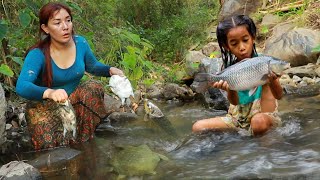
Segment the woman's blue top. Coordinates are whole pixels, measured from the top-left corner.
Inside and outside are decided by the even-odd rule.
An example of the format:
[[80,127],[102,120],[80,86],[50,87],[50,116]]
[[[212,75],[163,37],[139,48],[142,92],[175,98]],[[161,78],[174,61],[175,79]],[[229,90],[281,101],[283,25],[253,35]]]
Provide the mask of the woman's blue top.
[[[76,47],[76,56],[74,64],[68,68],[62,69],[57,66],[53,60],[51,60],[53,77],[52,89],[63,89],[70,95],[76,88],[79,84],[81,79],[86,71],[87,72],[97,76],[101,76],[110,77],[109,70],[110,66],[105,65],[97,60],[84,37],[75,34],[74,39]],[[30,50],[26,57],[20,74],[16,86],[16,90],[17,94],[24,98],[31,100],[36,100],[41,101],[43,98],[43,92],[49,88],[42,84],[42,74],[45,67],[45,57],[43,52],[38,48]]]

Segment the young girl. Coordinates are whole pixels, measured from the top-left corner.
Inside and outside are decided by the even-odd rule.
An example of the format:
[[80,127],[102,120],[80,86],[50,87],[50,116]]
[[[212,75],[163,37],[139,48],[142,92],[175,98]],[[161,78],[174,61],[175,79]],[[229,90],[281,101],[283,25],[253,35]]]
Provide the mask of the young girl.
[[[74,35],[71,10],[66,6],[62,4],[53,2],[45,5],[40,9],[39,18],[39,31],[40,33],[39,42],[30,48],[27,52],[23,66],[17,82],[16,88],[17,94],[29,100],[27,104],[26,115],[29,131],[31,135],[33,144],[35,149],[49,148],[72,143],[84,142],[92,138],[96,127],[101,119],[105,118],[107,114],[104,103],[104,89],[100,83],[94,81],[90,81],[79,83],[85,72],[85,71],[98,76],[105,76],[118,75],[123,76],[123,72],[117,68],[108,66],[103,64],[98,61],[92,52],[87,41],[84,37],[78,35]],[[63,102],[69,99],[75,111],[77,123],[76,134],[76,139],[63,137],[63,127],[61,118],[56,110],[58,106],[58,102]]]
[[[212,129],[232,129],[243,128],[249,131],[253,135],[260,135],[264,133],[274,126],[279,126],[281,122],[277,114],[277,100],[281,98],[283,93],[279,80],[275,74],[271,73],[267,84],[258,87],[254,96],[249,98],[249,90],[243,91],[238,91],[230,90],[227,82],[220,80],[222,81],[211,83],[212,87],[221,89],[226,91],[229,102],[231,103],[229,108],[228,113],[225,117],[219,117],[201,120],[197,121],[192,127],[192,131],[195,132]],[[236,15],[238,16],[233,16],[219,23],[217,27],[217,36],[222,55],[222,58],[224,62],[224,67],[230,66],[244,59],[258,56],[255,47],[256,27],[252,19],[244,15]],[[246,102],[241,104],[240,102]]]

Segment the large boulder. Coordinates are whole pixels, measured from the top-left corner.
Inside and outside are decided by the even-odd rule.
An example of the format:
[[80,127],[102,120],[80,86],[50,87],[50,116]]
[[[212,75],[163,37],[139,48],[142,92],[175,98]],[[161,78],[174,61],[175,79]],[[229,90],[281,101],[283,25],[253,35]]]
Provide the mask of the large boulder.
[[193,77],[197,70],[197,68],[200,63],[201,59],[205,58],[206,56],[201,52],[203,51],[189,51],[186,56],[186,71],[187,75],[191,76],[192,77]]
[[293,29],[287,28],[290,30],[286,31],[280,30],[276,30],[270,38],[266,42],[265,51],[264,49],[264,54],[273,56],[289,62],[292,67],[298,66],[305,65],[309,63],[316,63],[317,59],[320,54],[319,52],[312,51],[316,46],[320,44],[320,35],[319,31],[309,29],[301,28],[297,28]]
[[7,107],[6,104],[5,93],[1,85],[1,82],[0,85],[0,148],[1,146],[5,141],[5,134],[6,120],[5,116],[6,108]]
[[225,0],[223,4],[222,5],[219,16],[219,20],[222,20],[230,16],[240,14],[250,15],[252,13],[258,11],[256,10],[262,6],[262,1],[260,0]]
[[29,164],[25,163],[21,161],[12,161],[4,165],[0,168],[0,178],[6,180],[6,179],[15,180],[25,180],[42,179],[41,173],[35,168]]

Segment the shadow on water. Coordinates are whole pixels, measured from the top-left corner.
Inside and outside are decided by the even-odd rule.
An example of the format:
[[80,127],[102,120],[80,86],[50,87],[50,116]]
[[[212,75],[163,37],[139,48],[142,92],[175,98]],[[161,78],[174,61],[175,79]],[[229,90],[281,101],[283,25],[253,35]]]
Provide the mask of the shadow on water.
[[[101,132],[97,133],[95,139],[80,146],[72,147],[82,152],[75,159],[49,167],[45,164],[44,179],[115,179],[119,176],[113,171],[109,162],[115,150],[114,146],[138,145],[145,144],[155,151],[165,155],[171,160],[159,162],[155,175],[145,175],[143,179],[258,179],[317,179],[320,175],[320,144],[318,143],[320,135],[320,120],[319,112],[320,96],[306,97],[297,97],[288,95],[279,101],[279,111],[283,122],[282,126],[269,131],[266,135],[259,137],[242,136],[235,132],[208,132],[200,134],[191,134],[192,123],[196,120],[223,115],[227,112],[212,110],[204,107],[195,102],[183,104],[160,104],[159,107],[166,116],[166,126],[159,126],[159,122],[145,121],[141,119],[127,123],[116,128],[116,133]],[[26,155],[22,159],[33,159],[39,156],[35,153]],[[168,129],[164,128],[170,125]]]

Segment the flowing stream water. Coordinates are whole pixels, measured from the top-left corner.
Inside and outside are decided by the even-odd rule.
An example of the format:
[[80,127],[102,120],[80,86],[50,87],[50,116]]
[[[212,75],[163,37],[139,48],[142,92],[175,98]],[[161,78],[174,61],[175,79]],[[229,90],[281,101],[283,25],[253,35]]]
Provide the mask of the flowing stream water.
[[[196,120],[223,115],[227,112],[206,108],[200,102],[180,103],[165,103],[155,102],[164,113],[167,122],[176,130],[175,134],[169,133],[167,124],[152,122],[155,120],[144,121],[142,117],[135,121],[125,123],[116,127],[116,133],[106,132],[97,132],[94,140],[76,147],[82,153],[71,160],[62,162],[57,165],[46,166],[40,169],[45,179],[115,179],[119,176],[113,170],[109,162],[115,146],[137,145],[146,144],[153,150],[168,157],[169,161],[160,161],[156,169],[156,175],[144,175],[142,179],[248,179],[252,178],[265,179],[318,179],[320,175],[320,146],[319,142],[320,132],[320,96],[302,97],[291,95],[286,95],[279,102],[279,109],[283,125],[270,131],[266,135],[259,137],[244,136],[234,132],[210,132],[199,134],[191,134],[192,123]],[[24,160],[33,159],[40,153],[31,153],[21,155]]]

